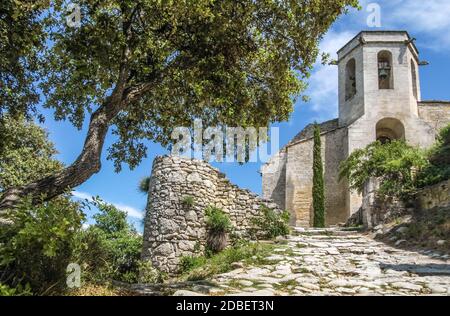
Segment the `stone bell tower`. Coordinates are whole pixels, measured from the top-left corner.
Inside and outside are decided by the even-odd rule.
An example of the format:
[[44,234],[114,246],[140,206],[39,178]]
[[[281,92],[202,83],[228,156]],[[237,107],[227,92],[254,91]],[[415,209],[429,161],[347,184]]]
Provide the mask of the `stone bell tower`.
[[[414,145],[426,148],[434,142],[434,132],[431,127],[419,118],[418,104],[421,100],[419,73],[419,53],[412,39],[406,31],[368,31],[360,33],[342,48],[338,51],[339,83],[339,126],[347,128],[346,151],[346,156],[356,149],[363,148],[376,140],[383,142],[398,139],[402,139]],[[360,203],[360,198],[352,198],[350,194],[348,203],[352,213]]]
[[419,53],[412,39],[406,31],[372,31],[370,32],[361,32],[338,52],[339,59],[338,63],[339,71],[339,122],[341,126],[347,126],[364,116],[371,119],[379,117],[395,117],[399,119],[411,116],[419,117],[417,105],[421,98],[418,67],[419,63]]

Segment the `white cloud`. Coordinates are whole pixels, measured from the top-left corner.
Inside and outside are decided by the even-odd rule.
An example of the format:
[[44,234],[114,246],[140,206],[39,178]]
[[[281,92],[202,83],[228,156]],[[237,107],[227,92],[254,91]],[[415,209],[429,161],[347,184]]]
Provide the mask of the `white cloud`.
[[427,45],[431,48],[448,50],[450,43],[450,1],[446,0],[429,0],[425,1],[409,0],[391,1],[382,5],[382,16],[385,16],[388,26],[405,29],[422,37],[420,40],[423,45]]
[[[126,212],[128,216],[134,218],[139,219],[143,219],[144,217],[144,212],[137,209],[131,206],[123,204],[118,203],[114,203],[106,201],[105,202],[113,205],[120,210]],[[72,195],[76,198],[85,200],[92,201],[92,196],[94,195],[85,192],[77,191],[72,191]]]
[[[311,99],[312,110],[320,114],[320,121],[337,117],[338,107],[338,70],[337,66],[326,65],[322,65],[320,60],[315,63],[315,68],[310,79],[307,94]],[[336,52],[355,36],[356,32],[348,31],[340,32],[330,31],[324,38],[320,45],[321,52],[330,54],[332,59],[337,59],[337,55]]]
[[72,191],[72,195],[76,198],[80,199],[87,200],[91,201],[92,199],[92,195],[84,192],[78,191]]

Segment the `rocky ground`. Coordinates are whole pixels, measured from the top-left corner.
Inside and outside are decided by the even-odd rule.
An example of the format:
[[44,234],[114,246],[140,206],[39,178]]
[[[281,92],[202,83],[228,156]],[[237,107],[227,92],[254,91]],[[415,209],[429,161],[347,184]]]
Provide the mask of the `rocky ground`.
[[[429,251],[413,252],[400,249],[376,241],[364,234],[336,229],[316,230],[298,230],[293,235],[280,242],[272,255],[260,266],[246,266],[238,262],[234,264],[235,270],[217,276],[207,282],[192,284],[188,287],[176,290],[175,295],[226,295],[249,296],[298,295],[450,295],[450,256]],[[141,293],[145,293],[146,289],[141,287]]]

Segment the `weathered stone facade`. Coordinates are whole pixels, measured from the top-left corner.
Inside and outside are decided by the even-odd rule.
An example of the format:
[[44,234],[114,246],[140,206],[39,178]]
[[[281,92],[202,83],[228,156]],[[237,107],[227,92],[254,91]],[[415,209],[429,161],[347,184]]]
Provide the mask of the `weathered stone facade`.
[[[226,179],[225,175],[207,163],[202,161],[170,156],[155,158],[151,175],[144,231],[143,259],[152,261],[153,265],[161,271],[169,273],[177,273],[180,257],[202,253],[206,238],[205,209],[210,206],[218,207],[228,214],[233,225],[233,234],[237,236],[248,237],[249,230],[253,227],[252,219],[261,216],[260,207],[263,204],[279,212],[281,211],[276,204],[269,200],[263,200],[250,191],[241,189]],[[187,196],[193,199],[192,206],[186,203]]]
[[[433,144],[439,130],[450,122],[450,102],[438,101],[421,101],[420,81],[418,69],[420,60],[418,50],[407,32],[399,31],[375,31],[360,33],[338,52],[339,82],[339,118],[321,124],[324,168],[326,205],[326,221],[328,226],[344,222],[362,206],[362,196],[349,191],[346,181],[339,181],[339,163],[348,157],[354,150],[365,147],[376,140],[401,139],[425,149]],[[312,155],[313,141],[312,136],[313,126],[309,125],[265,165],[261,168],[263,194],[264,198],[272,198],[281,207],[290,211],[293,219],[292,225],[309,226],[312,222]]]

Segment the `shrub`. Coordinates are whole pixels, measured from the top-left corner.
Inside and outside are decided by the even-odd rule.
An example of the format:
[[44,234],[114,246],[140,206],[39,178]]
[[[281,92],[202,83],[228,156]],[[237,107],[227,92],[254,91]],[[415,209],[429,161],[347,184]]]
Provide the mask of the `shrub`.
[[78,262],[82,262],[87,279],[94,282],[104,282],[112,280],[116,280],[129,283],[134,283],[138,281],[141,264],[140,260],[142,245],[142,238],[126,220],[127,214],[112,205],[104,202],[100,198],[95,198],[92,203],[98,210],[98,213],[94,215],[95,223],[86,230],[80,233],[80,247],[77,254]]
[[208,207],[205,212],[206,216],[207,236],[207,250],[216,253],[221,251],[226,248],[228,242],[228,238],[227,234],[231,231],[232,227],[231,222],[228,215],[220,209],[215,207]]
[[442,181],[450,179],[450,124],[443,128],[440,132],[437,140],[435,144],[429,151],[427,155],[429,162],[429,164],[419,172],[418,177],[418,187],[424,187],[430,185],[436,184]]
[[261,205],[260,210],[263,216],[253,220],[253,224],[257,227],[257,231],[253,232],[256,235],[261,233],[264,238],[273,239],[279,236],[285,236],[290,233],[289,222],[290,216],[289,212],[285,211],[280,213],[278,213],[264,205]]
[[182,201],[183,206],[190,208],[194,206],[194,197],[190,196],[185,196]]
[[404,141],[394,141],[384,144],[377,141],[369,145],[365,148],[356,150],[340,165],[340,177],[348,179],[351,189],[356,190],[361,193],[366,182],[373,177],[379,179],[380,185],[378,193],[382,196],[394,196],[402,198],[407,198],[416,192],[417,183],[414,175],[414,171],[420,170],[428,165],[427,159],[422,151],[405,143]]
[[152,263],[149,261],[140,261],[139,264],[139,283],[151,284],[156,283],[160,283],[164,281],[165,275],[153,267]]
[[28,284],[24,287],[20,284],[18,285],[14,288],[12,288],[7,285],[0,283],[0,297],[3,296],[31,296],[32,294],[29,284]]
[[181,258],[180,266],[181,268],[181,272],[184,273],[190,271],[203,265],[207,262],[206,257],[202,256],[185,256]]
[[79,205],[70,201],[66,197],[62,197],[33,207],[29,201],[25,201],[13,212],[9,216],[13,224],[0,228],[0,275],[4,284],[14,288],[22,284],[29,284],[31,290],[36,294],[50,294],[59,293],[64,290],[66,282],[66,269],[68,264],[72,262],[72,256],[77,246],[77,234],[80,232],[84,216],[79,209]]

